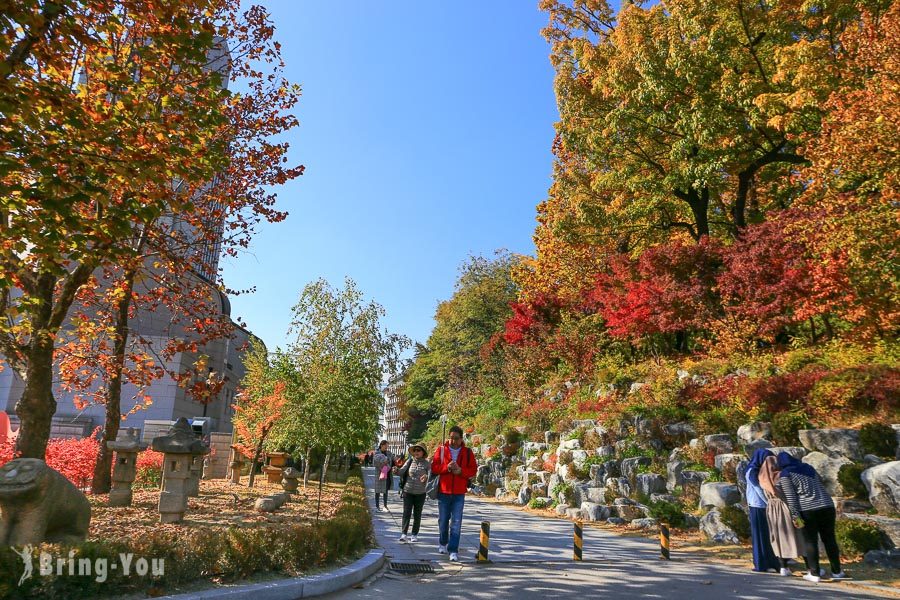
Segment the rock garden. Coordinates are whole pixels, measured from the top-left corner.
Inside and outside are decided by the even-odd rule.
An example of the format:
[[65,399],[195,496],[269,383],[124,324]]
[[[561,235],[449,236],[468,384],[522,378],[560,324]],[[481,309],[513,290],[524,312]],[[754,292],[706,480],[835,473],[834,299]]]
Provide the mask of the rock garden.
[[545,431],[543,441],[526,441],[518,429],[509,430],[496,444],[485,444],[476,433],[469,438],[480,460],[475,489],[477,493],[536,509],[552,510],[561,517],[599,522],[656,535],[661,520],[686,535],[685,540],[693,540],[690,531],[698,533],[703,544],[747,544],[750,535],[743,475],[750,455],[756,448],[768,448],[776,454],[784,450],[816,468],[833,497],[839,514],[837,533],[843,554],[850,559],[897,574],[900,563],[900,489],[900,425],[869,424],[858,429],[844,428],[806,429],[786,412],[769,422],[749,422],[734,430],[698,436],[691,422],[663,423],[638,416],[621,418],[616,428],[602,425],[595,420],[575,420],[565,432]]

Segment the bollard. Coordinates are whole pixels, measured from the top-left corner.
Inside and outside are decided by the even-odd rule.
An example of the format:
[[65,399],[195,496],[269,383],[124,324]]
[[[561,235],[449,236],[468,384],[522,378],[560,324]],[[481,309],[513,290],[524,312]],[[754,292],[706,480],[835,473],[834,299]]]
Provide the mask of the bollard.
[[490,530],[490,521],[482,521],[481,525],[481,529],[479,549],[476,558],[478,562],[488,562],[488,554]]
[[583,522],[577,519],[574,523],[574,552],[573,559],[576,561],[582,561],[583,533]]
[[660,522],[659,525],[660,549],[661,555],[661,559],[668,560],[670,559],[670,535],[668,523]]

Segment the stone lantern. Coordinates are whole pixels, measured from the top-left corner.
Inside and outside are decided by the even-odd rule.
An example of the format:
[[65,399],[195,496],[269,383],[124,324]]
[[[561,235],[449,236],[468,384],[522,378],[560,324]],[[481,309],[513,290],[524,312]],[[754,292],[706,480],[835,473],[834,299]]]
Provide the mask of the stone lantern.
[[298,489],[298,483],[302,473],[294,467],[288,467],[282,470],[282,484],[283,488],[286,492],[295,493]]
[[145,447],[138,439],[136,428],[128,428],[122,436],[118,437],[115,441],[107,442],[107,446],[111,451],[115,451],[115,459],[112,477],[112,486],[109,495],[108,505],[112,507],[119,507],[130,506],[132,501],[132,484],[136,476],[136,463],[137,453]]
[[[199,497],[199,484],[202,477],[204,465],[204,455],[194,455],[192,458],[189,469],[189,476],[186,487],[188,496],[193,497]],[[209,452],[209,448],[207,446],[207,453]]]
[[241,475],[242,464],[241,455],[235,446],[231,446],[231,459],[229,464],[230,472],[230,479],[231,483],[239,484]]
[[164,453],[163,464],[163,488],[160,494],[159,507],[161,523],[174,523],[182,520],[187,507],[188,489],[188,482],[191,477],[191,466],[195,457],[201,457],[209,452],[209,448],[198,438],[185,418],[179,418],[166,435],[156,437],[152,440],[151,449]]

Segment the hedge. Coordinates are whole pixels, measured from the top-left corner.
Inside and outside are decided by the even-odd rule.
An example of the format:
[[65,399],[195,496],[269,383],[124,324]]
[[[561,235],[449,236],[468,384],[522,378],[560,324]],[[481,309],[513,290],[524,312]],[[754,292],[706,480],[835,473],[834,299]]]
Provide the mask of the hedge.
[[[23,569],[22,558],[7,546],[0,547],[0,598],[21,599],[31,598],[66,599],[89,598],[139,592],[154,596],[172,592],[172,587],[199,580],[222,582],[236,581],[258,573],[274,572],[294,576],[357,554],[372,545],[372,527],[361,476],[356,472],[346,483],[336,515],[326,522],[255,527],[232,527],[225,529],[185,528],[179,532],[162,531],[123,542],[89,541],[74,546],[42,545],[33,549],[33,576],[19,584]],[[165,560],[163,574],[137,576],[135,567],[142,556],[149,562],[153,558]],[[52,574],[39,574],[39,557],[42,550],[54,558]],[[117,569],[107,568],[105,580],[97,581],[99,573],[93,568],[98,559],[106,559],[109,565],[117,564]],[[121,554],[133,554],[132,568],[127,576],[123,571]],[[91,562],[90,575],[78,575],[79,559]],[[56,558],[66,559],[61,577],[56,570]],[[68,559],[72,556],[75,575],[68,575]]]

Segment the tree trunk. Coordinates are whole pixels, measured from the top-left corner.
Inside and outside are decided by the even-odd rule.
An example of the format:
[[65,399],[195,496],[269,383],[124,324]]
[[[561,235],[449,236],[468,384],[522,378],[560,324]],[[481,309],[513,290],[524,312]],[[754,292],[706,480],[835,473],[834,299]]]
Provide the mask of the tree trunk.
[[331,449],[327,449],[322,469],[323,476],[327,478],[328,469],[331,455]]
[[262,453],[264,442],[264,437],[259,442],[255,451],[253,459],[251,463],[250,474],[249,476],[248,487],[252,489],[254,484],[256,471],[258,462]]
[[311,447],[307,447],[305,452],[304,459],[304,472],[303,485],[305,489],[307,486],[310,474],[310,465]]
[[128,335],[128,314],[132,299],[132,294],[136,270],[132,269],[125,273],[125,292],[116,304],[115,341],[113,351],[113,369],[110,374],[105,397],[106,414],[105,425],[101,438],[90,491],[95,494],[109,493],[111,486],[112,451],[107,446],[107,441],[115,441],[121,421],[121,403],[122,379]]
[[20,420],[21,425],[16,443],[16,452],[20,457],[44,460],[51,430],[52,418],[56,411],[57,404],[52,394],[53,364],[55,332],[48,330],[53,306],[53,296],[57,279],[52,275],[42,275],[38,282],[38,297],[41,303],[40,310],[35,312],[32,327],[32,335],[27,351],[24,392],[16,405],[16,413]]

